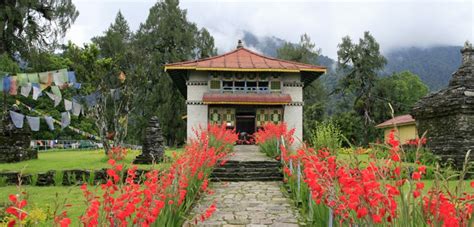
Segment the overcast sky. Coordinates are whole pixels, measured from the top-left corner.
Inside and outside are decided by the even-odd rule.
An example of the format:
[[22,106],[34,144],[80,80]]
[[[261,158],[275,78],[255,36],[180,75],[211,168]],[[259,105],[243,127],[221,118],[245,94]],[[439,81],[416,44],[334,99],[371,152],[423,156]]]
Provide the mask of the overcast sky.
[[[242,31],[247,30],[259,36],[274,36],[297,43],[301,34],[308,33],[316,45],[322,49],[322,53],[331,57],[336,57],[337,46],[343,36],[348,35],[354,39],[358,39],[366,30],[370,31],[381,45],[383,52],[395,47],[407,47],[414,46],[423,47],[435,45],[461,45],[467,40],[474,41],[474,0],[374,0],[332,0],[320,1],[260,0],[230,1],[226,0],[212,1],[188,1],[182,0],[180,4],[182,9],[186,9],[188,13],[188,20],[195,23],[200,27],[206,27],[214,37],[216,45],[221,53],[234,49],[238,39],[242,37]],[[155,4],[156,0],[73,0],[80,13],[79,17],[67,34],[65,40],[70,40],[80,45],[90,41],[91,37],[101,35],[113,21],[117,12],[121,10],[133,30],[138,29],[140,23],[145,21],[150,7]]]

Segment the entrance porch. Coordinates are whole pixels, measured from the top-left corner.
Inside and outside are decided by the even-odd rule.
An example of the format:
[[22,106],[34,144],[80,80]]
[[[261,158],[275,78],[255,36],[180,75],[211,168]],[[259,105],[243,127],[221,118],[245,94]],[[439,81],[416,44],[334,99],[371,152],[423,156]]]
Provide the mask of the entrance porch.
[[276,124],[283,121],[283,106],[241,106],[237,105],[217,106],[213,105],[209,107],[209,123],[214,124],[225,124],[228,129],[235,129],[238,134],[239,132],[239,144],[255,144],[254,133],[256,132],[267,123],[271,122]]

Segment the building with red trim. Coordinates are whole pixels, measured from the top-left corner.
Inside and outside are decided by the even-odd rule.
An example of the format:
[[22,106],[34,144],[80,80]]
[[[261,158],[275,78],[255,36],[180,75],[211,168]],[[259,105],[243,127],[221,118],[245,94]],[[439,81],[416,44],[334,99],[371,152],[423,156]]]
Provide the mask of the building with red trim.
[[261,55],[243,47],[240,40],[236,50],[222,55],[197,60],[173,63],[165,65],[165,71],[168,72],[173,81],[180,91],[186,98],[187,110],[187,135],[189,139],[193,134],[193,129],[212,123],[220,124],[225,123],[229,128],[233,128],[240,133],[252,134],[267,122],[286,122],[289,128],[296,128],[295,136],[302,140],[303,124],[303,88],[326,72],[326,68],[324,67],[273,58]]

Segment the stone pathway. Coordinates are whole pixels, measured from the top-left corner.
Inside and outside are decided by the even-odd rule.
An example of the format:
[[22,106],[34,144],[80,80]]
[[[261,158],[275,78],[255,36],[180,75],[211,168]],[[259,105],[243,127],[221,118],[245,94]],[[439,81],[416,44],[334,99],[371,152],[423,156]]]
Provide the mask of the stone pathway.
[[229,156],[228,160],[231,161],[272,161],[272,159],[267,156],[263,153],[258,151],[258,146],[254,145],[237,145],[234,147],[234,151],[231,156]]
[[[191,213],[191,218],[184,226],[218,227],[251,226],[257,227],[262,226],[276,226],[287,227],[298,226],[299,215],[297,210],[292,204],[291,199],[287,198],[282,191],[283,182],[277,181],[271,181],[267,182],[255,181],[247,182],[211,182],[210,187],[214,193],[209,195],[205,193],[193,209]],[[270,159],[258,151],[258,147],[246,145],[248,146],[236,146],[234,151],[235,155],[229,159],[236,161],[266,161]],[[195,224],[195,219],[196,221],[215,200],[217,208],[213,215],[206,221]]]

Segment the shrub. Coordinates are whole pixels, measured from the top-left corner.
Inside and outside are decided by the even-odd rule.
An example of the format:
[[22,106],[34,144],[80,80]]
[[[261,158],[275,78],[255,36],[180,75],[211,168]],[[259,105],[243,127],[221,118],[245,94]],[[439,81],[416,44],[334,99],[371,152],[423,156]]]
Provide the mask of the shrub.
[[127,153],[127,149],[119,146],[115,146],[117,147],[112,147],[108,152],[107,154],[109,159],[113,159],[118,161],[122,160],[126,157]]
[[[447,178],[443,177],[439,169],[434,170],[434,185],[426,191],[424,182],[420,180],[430,169],[416,161],[413,165],[402,164],[402,156],[404,152],[392,132],[390,135],[386,158],[378,158],[372,154],[367,162],[357,160],[357,155],[353,155],[349,160],[338,160],[336,156],[326,148],[317,150],[304,146],[295,152],[289,152],[282,148],[285,154],[284,167],[285,180],[291,189],[292,193],[302,208],[302,212],[306,217],[309,225],[324,226],[329,222],[329,209],[332,209],[334,220],[341,225],[358,225],[371,226],[375,225],[406,226],[472,226],[473,222],[474,196],[474,182],[469,183],[471,190],[464,180],[467,169],[469,151],[466,157],[465,164],[461,173]],[[299,162],[302,170],[299,190],[295,190],[298,180],[297,170]],[[454,190],[449,187],[449,180],[456,177],[459,179]]]
[[55,186],[62,186],[64,181],[64,177],[65,173],[61,171],[55,171],[54,178],[54,182]]
[[259,146],[261,152],[265,153],[268,156],[274,158],[278,158],[281,153],[279,147],[280,142],[282,139],[287,147],[291,147],[294,141],[293,135],[296,129],[288,130],[286,124],[287,123],[282,123],[276,124],[272,123],[268,123],[263,126],[263,129],[259,129],[255,134],[256,142]]
[[311,142],[314,148],[319,149],[325,148],[325,147],[332,151],[335,151],[341,147],[342,143],[342,135],[341,131],[336,124],[332,121],[324,121],[326,122],[319,123],[313,131],[312,134],[312,138]]

